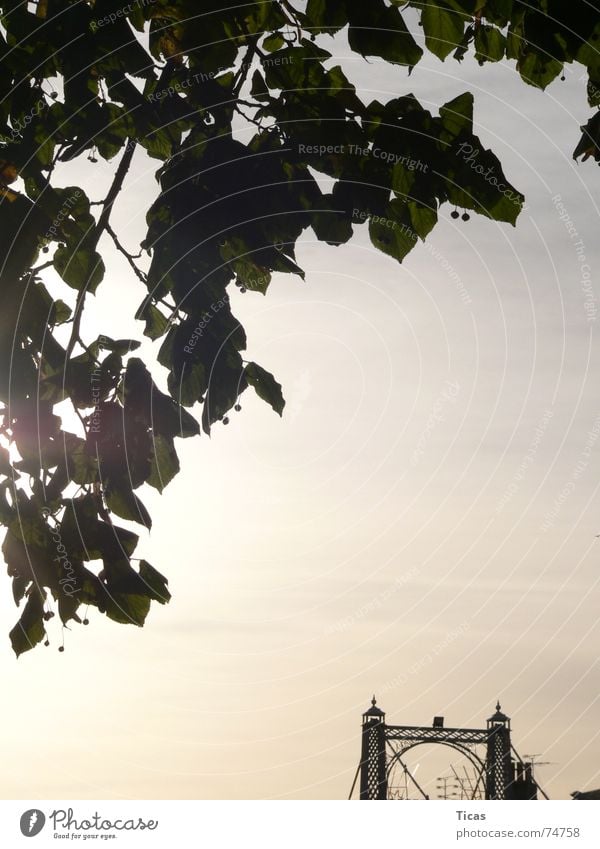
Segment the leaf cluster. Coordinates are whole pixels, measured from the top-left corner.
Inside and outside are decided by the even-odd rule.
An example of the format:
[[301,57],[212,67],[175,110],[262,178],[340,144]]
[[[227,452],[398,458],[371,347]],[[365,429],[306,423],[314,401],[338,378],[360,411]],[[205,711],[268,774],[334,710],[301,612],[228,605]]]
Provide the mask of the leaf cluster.
[[[473,96],[466,92],[433,114],[408,93],[385,102],[364,99],[326,48],[328,37],[344,32],[351,50],[359,56],[414,69],[424,52],[408,23],[421,23],[425,48],[443,60],[472,50],[480,63],[514,59],[524,81],[543,88],[572,60],[586,65],[592,93],[600,79],[596,41],[600,29],[590,4],[507,0],[368,0],[310,0],[297,9],[292,2],[234,2],[82,0],[0,1],[0,284],[3,296],[0,332],[0,521],[7,529],[3,551],[21,617],[9,635],[17,655],[46,639],[46,623],[56,609],[64,624],[81,621],[80,606],[91,606],[116,621],[143,625],[152,601],[168,602],[167,580],[147,562],[133,559],[139,537],[120,521],[151,528],[151,517],[142,500],[144,485],[162,491],[178,472],[177,441],[224,424],[249,388],[281,415],[285,404],[281,385],[265,367],[245,358],[247,335],[232,311],[237,293],[266,293],[276,272],[305,277],[296,255],[297,239],[307,230],[331,246],[348,242],[356,227],[367,226],[373,246],[400,262],[432,231],[445,204],[514,225],[523,203],[492,151],[485,149],[473,130]],[[108,285],[107,248],[111,241],[127,260],[141,285],[137,318],[166,376],[167,393],[160,390],[147,363],[137,353],[139,339],[81,338],[81,316],[100,286]],[[110,216],[138,150],[157,161],[155,200],[147,211],[146,266],[123,246],[127,235],[114,232]],[[114,180],[104,200],[92,201],[81,186],[59,184],[60,164],[78,162],[91,175],[98,158],[115,163]],[[51,297],[44,269],[51,268],[63,285],[63,298]],[[68,401],[79,428],[71,432],[56,409]]]

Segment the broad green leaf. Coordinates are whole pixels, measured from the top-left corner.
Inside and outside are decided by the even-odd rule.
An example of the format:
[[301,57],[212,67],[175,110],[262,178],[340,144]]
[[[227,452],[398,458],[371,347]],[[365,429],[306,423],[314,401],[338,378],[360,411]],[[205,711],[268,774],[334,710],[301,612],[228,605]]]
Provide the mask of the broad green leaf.
[[56,270],[65,282],[74,289],[80,290],[85,289],[93,294],[104,277],[105,269],[104,262],[99,253],[82,248],[72,251],[67,247],[59,247],[54,254],[53,263]]
[[262,47],[269,52],[277,51],[284,46],[285,42],[281,34],[278,32],[268,36],[264,39]]
[[112,620],[121,624],[132,624],[142,628],[150,609],[151,601],[149,596],[139,593],[134,593],[112,592],[109,589],[106,604],[106,615]]
[[481,26],[476,29],[475,36],[475,49],[476,47],[475,59],[481,63],[485,61],[497,62],[504,58],[506,47],[506,38],[497,28],[490,26]]
[[511,18],[513,12],[514,0],[485,0],[485,18],[487,22],[503,28],[507,25]]
[[139,575],[146,587],[150,598],[162,604],[168,603],[171,599],[171,595],[168,589],[168,580],[145,560],[141,560],[139,567]]
[[191,407],[203,397],[207,387],[207,380],[205,367],[202,362],[190,359],[183,362],[180,374],[177,377],[173,371],[168,378],[170,395],[180,404],[187,407]]
[[323,33],[333,35],[345,26],[348,20],[348,15],[344,0],[336,0],[336,2],[331,2],[331,0],[308,0],[305,13],[307,24],[311,32],[316,34]]
[[425,205],[409,200],[407,206],[413,230],[423,241],[431,231],[437,222],[438,218],[436,210]]
[[152,304],[149,300],[145,300],[137,312],[135,318],[146,321],[146,326],[144,330],[144,335],[148,337],[152,340],[156,340],[165,333],[169,325],[168,320],[158,308]]
[[158,435],[153,438],[153,449],[151,473],[147,480],[147,483],[162,493],[164,489],[179,472],[180,466],[173,440],[160,435]]
[[[595,27],[591,38],[582,44],[576,55],[577,61],[584,65],[588,70],[590,78],[596,80],[600,78],[600,22]],[[592,103],[589,105],[597,105]]]
[[121,356],[123,356],[131,352],[137,350],[141,344],[138,340],[124,339],[114,340],[106,336],[100,336],[97,341],[100,348],[110,351]]
[[367,3],[362,0],[346,0],[350,25],[348,33],[348,39],[351,49],[365,57],[370,56],[377,56],[389,62],[414,67],[422,57],[422,51],[409,31],[399,10],[391,6],[386,6],[383,0],[371,0]]
[[551,82],[561,73],[563,67],[563,63],[546,55],[539,54],[536,50],[531,50],[518,64],[518,69],[523,80],[531,85],[544,89]]
[[372,243],[380,250],[401,262],[414,247],[418,239],[418,235],[413,228],[407,208],[407,204],[401,200],[395,198],[389,202],[386,213],[382,215],[372,215],[369,221],[369,233]]
[[473,110],[474,100],[472,92],[465,92],[442,106],[439,111],[443,126],[454,138],[463,132],[471,134],[473,129]]
[[108,508],[117,515],[123,518],[142,524],[147,528],[150,529],[152,525],[152,520],[147,510],[139,498],[132,490],[129,483],[125,480],[114,482],[110,482],[107,486],[105,492],[105,498]]
[[465,19],[463,14],[449,9],[443,4],[443,0],[430,0],[424,8],[422,13],[421,20],[425,34],[426,45],[430,51],[443,60],[458,47],[462,40],[465,26]]
[[254,362],[251,362],[245,366],[244,373],[248,384],[254,388],[258,396],[265,401],[281,416],[285,405],[281,386],[270,373]]
[[353,232],[352,224],[344,210],[331,210],[314,212],[311,218],[311,225],[319,241],[323,241],[331,245],[339,245],[348,242],[352,236]]
[[415,180],[415,175],[414,171],[409,171],[402,163],[398,162],[394,165],[392,172],[392,188],[395,194],[400,198],[406,198],[410,196]]
[[471,209],[494,220],[507,222],[514,225],[524,203],[524,197],[508,181],[503,173],[499,160],[491,151],[484,149],[477,137],[472,137],[472,143],[462,142],[456,149],[456,170],[450,170],[446,176],[446,189],[449,201],[459,207]]
[[50,320],[51,324],[60,325],[66,323],[72,317],[72,310],[65,302],[58,298],[53,304],[52,314]]
[[265,294],[271,281],[271,272],[269,268],[258,264],[253,257],[251,249],[240,239],[235,236],[226,240],[220,250],[223,259],[227,260],[242,286],[247,289]]
[[34,588],[28,598],[22,614],[18,622],[11,631],[9,635],[13,649],[17,657],[33,648],[44,639],[45,634],[43,618],[43,600],[38,590]]

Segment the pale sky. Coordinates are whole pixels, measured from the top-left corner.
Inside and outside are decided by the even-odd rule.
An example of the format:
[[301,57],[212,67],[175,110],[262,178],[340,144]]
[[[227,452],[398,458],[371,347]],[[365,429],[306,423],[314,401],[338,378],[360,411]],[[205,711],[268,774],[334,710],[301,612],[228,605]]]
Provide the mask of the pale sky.
[[[282,420],[248,391],[228,427],[215,426],[212,437],[178,442],[183,471],[163,494],[142,493],[155,525],[139,549],[169,578],[174,600],[166,607],[154,606],[144,629],[117,625],[91,610],[89,627],[73,626],[59,655],[59,637],[15,661],[7,640],[0,657],[3,684],[2,795],[6,798],[345,798],[359,758],[361,716],[374,692],[392,724],[430,724],[434,714],[444,714],[447,726],[482,726],[499,699],[512,720],[517,751],[540,755],[539,781],[553,799],[600,785],[598,625],[600,558],[600,408],[598,332],[600,305],[598,219],[599,169],[592,163],[576,166],[570,156],[589,111],[578,67],[544,93],[522,85],[511,66],[486,67],[427,57],[407,79],[406,70],[347,56],[341,41],[336,54],[366,101],[413,92],[432,111],[469,87],[475,94],[475,132],[499,155],[508,179],[527,196],[517,229],[480,218],[452,221],[448,204],[431,236],[400,265],[371,247],[365,225],[345,247],[328,247],[306,233],[297,252],[307,280],[276,275],[267,296],[234,293],[234,311],[247,325],[250,355],[280,379],[288,403]],[[89,331],[142,338],[143,325],[130,319],[144,292],[118,256],[113,256]],[[116,219],[132,250],[144,236],[144,211],[155,195],[157,163],[139,153]],[[434,793],[436,776],[448,773],[453,752],[414,752],[420,780]],[[0,601],[5,633],[18,618],[6,577]],[[572,239],[552,199],[558,193],[579,235]],[[110,177],[112,165],[96,165],[93,197]],[[591,271],[592,293],[583,290],[579,240]]]

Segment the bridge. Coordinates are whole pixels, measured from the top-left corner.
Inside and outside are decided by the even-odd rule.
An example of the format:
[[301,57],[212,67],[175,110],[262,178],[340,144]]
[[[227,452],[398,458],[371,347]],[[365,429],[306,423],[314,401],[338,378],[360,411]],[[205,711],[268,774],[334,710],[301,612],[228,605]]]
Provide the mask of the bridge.
[[470,782],[468,798],[494,800],[528,800],[548,797],[536,782],[533,772],[533,763],[520,757],[511,740],[511,719],[502,712],[499,702],[494,713],[482,728],[445,728],[443,716],[435,717],[431,726],[407,726],[387,724],[385,714],[373,697],[370,708],[362,715],[361,744],[361,757],[350,793],[351,799],[359,778],[359,799],[364,800],[386,800],[395,798],[393,776],[400,767],[405,778],[410,780],[421,798],[430,799],[405,763],[404,757],[408,751],[420,745],[437,744],[452,748],[468,759],[474,771],[474,780]]

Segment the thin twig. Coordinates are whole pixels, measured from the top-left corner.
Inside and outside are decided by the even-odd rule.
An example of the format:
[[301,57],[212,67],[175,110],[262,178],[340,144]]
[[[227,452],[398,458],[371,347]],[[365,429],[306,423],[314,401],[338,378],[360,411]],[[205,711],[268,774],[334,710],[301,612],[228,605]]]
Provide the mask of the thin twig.
[[[102,210],[95,229],[93,237],[89,245],[90,251],[95,251],[101,236],[106,230],[109,225],[111,211],[115,201],[123,187],[124,180],[129,170],[136,147],[136,143],[128,139],[123,156],[118,166],[113,180],[102,206]],[[78,293],[74,310],[72,332],[66,349],[65,360],[69,360],[80,334],[80,326],[82,313],[89,282],[89,278]]]
[[[106,231],[111,237],[118,251],[124,255],[137,277],[145,284],[147,284],[147,277],[138,267],[134,261],[136,257],[128,252],[120,242],[115,232],[107,222]],[[139,253],[138,257],[142,255]]]
[[49,267],[53,266],[53,260],[51,260],[43,264],[32,269],[31,270],[31,275],[35,275],[39,272]]
[[258,52],[257,43],[260,35],[255,35],[249,39],[248,47],[236,76],[232,90],[232,98],[236,99],[243,85],[247,78],[254,54]]
[[242,110],[238,104],[236,104],[235,109],[244,119],[256,125],[259,129],[263,129],[262,121],[252,117],[248,115]]

